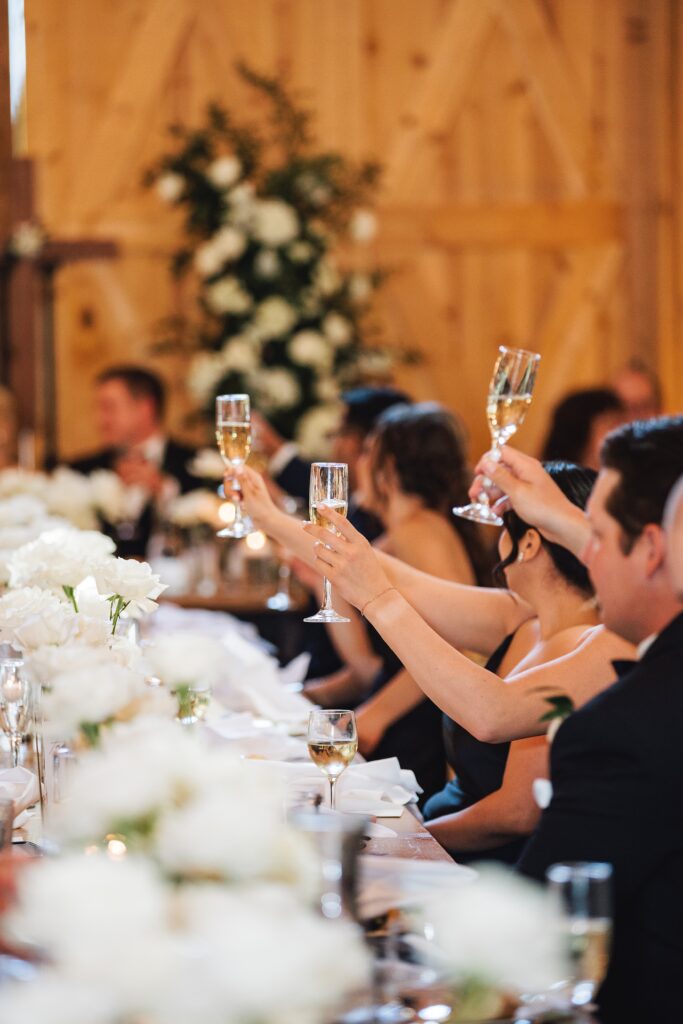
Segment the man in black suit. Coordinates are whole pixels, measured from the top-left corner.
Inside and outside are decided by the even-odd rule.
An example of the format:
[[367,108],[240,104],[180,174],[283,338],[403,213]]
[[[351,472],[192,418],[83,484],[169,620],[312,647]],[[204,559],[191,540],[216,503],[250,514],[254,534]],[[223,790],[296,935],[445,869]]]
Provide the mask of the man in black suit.
[[188,467],[195,451],[166,436],[163,425],[165,402],[164,387],[158,377],[149,371],[135,366],[118,366],[105,371],[97,377],[95,394],[97,425],[104,445],[103,449],[72,464],[75,470],[88,475],[98,469],[114,470],[137,498],[137,506],[131,508],[131,521],[121,525],[102,523],[116,541],[119,554],[129,557],[144,557],[151,533],[157,508],[176,495],[201,486],[201,481],[191,474]]
[[609,971],[597,997],[602,1024],[678,1024],[683,1018],[683,810],[683,596],[671,580],[663,521],[666,501],[683,470],[683,417],[632,423],[608,435],[602,449],[602,468],[583,520],[557,492],[536,461],[504,450],[502,467],[483,463],[519,514],[538,525],[545,535],[582,555],[594,583],[606,626],[638,646],[638,661],[615,663],[618,681],[564,721],[551,747],[552,799],[519,862],[520,871],[542,880],[549,865],[561,861],[602,861],[614,865],[614,939]]

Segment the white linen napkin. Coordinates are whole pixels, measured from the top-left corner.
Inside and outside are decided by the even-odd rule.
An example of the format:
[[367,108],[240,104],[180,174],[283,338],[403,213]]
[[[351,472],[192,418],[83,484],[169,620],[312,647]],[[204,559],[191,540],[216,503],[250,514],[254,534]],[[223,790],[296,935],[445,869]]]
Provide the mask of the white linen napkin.
[[0,797],[6,799],[13,799],[15,807],[15,827],[24,810],[39,800],[38,780],[35,774],[22,767],[0,770]]
[[238,754],[247,757],[287,762],[294,760],[308,760],[306,742],[291,737],[279,727],[260,719],[255,718],[251,712],[227,714],[216,718],[209,717],[203,727],[209,734],[209,739],[227,744]]
[[457,864],[453,861],[422,861],[392,857],[367,855],[360,858],[359,912],[362,919],[369,919],[394,908],[417,903],[447,888],[471,883],[478,875],[473,868]]

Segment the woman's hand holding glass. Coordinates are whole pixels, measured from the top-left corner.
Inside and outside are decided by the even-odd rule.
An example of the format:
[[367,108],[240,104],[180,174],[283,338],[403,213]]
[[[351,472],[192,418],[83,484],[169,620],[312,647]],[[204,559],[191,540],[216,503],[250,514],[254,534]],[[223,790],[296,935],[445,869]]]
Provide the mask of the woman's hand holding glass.
[[305,523],[304,530],[318,542],[315,547],[315,564],[319,572],[327,577],[341,595],[350,603],[361,610],[384,592],[392,589],[392,585],[370,543],[342,516],[335,512],[332,507],[326,506],[325,517],[336,528],[334,534],[323,528]]

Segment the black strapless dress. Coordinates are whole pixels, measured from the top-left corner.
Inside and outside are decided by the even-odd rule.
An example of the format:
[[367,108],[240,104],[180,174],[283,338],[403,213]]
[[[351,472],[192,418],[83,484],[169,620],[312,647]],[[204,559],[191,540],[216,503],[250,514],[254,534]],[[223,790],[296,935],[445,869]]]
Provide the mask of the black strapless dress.
[[[369,760],[398,756],[402,767],[412,769],[424,792],[420,799],[420,806],[442,788],[446,780],[446,756],[442,723],[442,711],[425,697],[419,704],[387,729],[382,739],[370,756]],[[399,659],[372,627],[368,627],[372,646],[382,658],[382,665],[373,683],[370,697],[379,692],[403,667]]]
[[[509,742],[493,744],[483,742],[477,739],[450,717],[442,715],[442,725],[445,751],[447,760],[456,776],[429,799],[424,806],[424,816],[426,821],[467,808],[499,789],[502,784],[510,746]],[[460,862],[472,860],[494,860],[512,864],[516,863],[526,842],[525,837],[492,849],[476,852],[467,852],[449,848],[449,853]],[[512,641],[512,635],[506,638],[491,656],[485,666],[489,670],[496,673]]]

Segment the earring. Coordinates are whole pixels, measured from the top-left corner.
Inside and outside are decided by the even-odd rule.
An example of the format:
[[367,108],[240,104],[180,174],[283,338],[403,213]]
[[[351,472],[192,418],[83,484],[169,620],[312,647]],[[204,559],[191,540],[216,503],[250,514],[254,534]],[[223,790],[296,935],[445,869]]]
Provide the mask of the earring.
[[521,552],[518,554],[517,561],[520,563],[524,561],[524,554],[525,553]]

